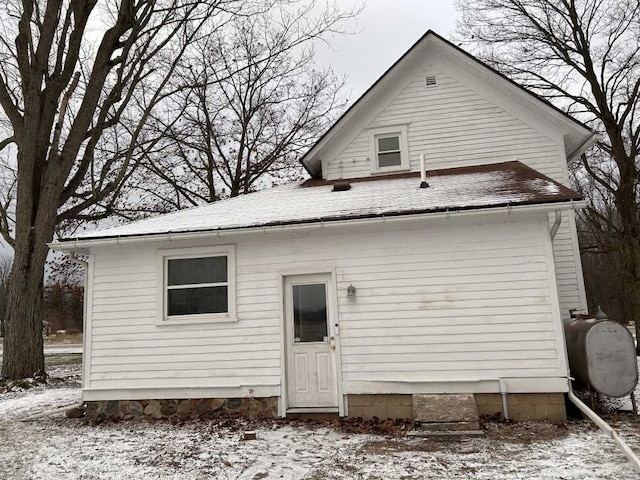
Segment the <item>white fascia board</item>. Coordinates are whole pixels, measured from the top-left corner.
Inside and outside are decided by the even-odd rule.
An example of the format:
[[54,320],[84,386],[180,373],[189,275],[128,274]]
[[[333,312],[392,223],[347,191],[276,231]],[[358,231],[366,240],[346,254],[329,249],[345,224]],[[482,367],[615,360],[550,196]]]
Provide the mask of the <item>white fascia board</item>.
[[383,224],[412,221],[427,221],[435,219],[472,217],[486,215],[546,212],[564,210],[578,210],[586,208],[586,201],[570,201],[537,204],[465,209],[453,209],[439,212],[374,217],[370,218],[347,218],[339,220],[321,220],[305,223],[297,223],[282,225],[260,226],[222,230],[204,230],[200,231],[154,234],[146,234],[118,237],[73,240],[62,242],[55,242],[47,244],[51,249],[62,251],[76,251],[80,249],[86,252],[92,247],[115,245],[127,245],[153,242],[187,240],[191,239],[234,236],[248,234],[313,230],[321,229],[325,230],[347,226],[353,226]]
[[602,139],[602,135],[596,133],[592,133],[583,143],[579,145],[574,149],[566,154],[568,164],[571,164],[575,161],[584,153],[596,143]]

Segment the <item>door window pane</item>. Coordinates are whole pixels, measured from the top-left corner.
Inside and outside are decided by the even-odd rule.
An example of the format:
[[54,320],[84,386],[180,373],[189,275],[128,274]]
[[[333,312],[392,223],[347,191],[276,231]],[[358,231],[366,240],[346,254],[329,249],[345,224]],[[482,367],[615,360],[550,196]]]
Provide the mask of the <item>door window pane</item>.
[[227,286],[217,286],[215,287],[187,288],[178,288],[168,290],[168,316],[213,313],[224,313],[228,312],[228,292]]
[[169,286],[208,283],[222,283],[227,282],[227,256],[218,256],[216,257],[173,259],[168,260],[168,276],[167,278]]
[[292,285],[293,303],[294,327],[294,342],[320,342],[327,341],[327,316],[326,293],[325,284]]

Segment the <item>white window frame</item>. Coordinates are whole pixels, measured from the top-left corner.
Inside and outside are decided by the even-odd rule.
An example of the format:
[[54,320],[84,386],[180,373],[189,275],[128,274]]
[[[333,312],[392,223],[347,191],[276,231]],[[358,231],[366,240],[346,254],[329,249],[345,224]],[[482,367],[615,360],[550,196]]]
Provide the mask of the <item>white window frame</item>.
[[[408,137],[408,132],[407,125],[393,125],[395,126],[382,127],[369,130],[370,153],[371,173],[386,173],[410,170],[409,160]],[[398,136],[399,140],[401,163],[400,165],[381,167],[378,164],[378,144],[377,140],[380,138],[394,137],[392,136]]]
[[[158,314],[156,320],[156,325],[173,325],[195,323],[237,322],[236,307],[235,245],[222,245],[217,246],[161,250],[157,250],[158,280]],[[168,298],[167,292],[171,287],[167,286],[168,260],[211,257],[226,256],[227,260],[227,282],[212,284],[199,284],[200,287],[227,285],[228,304],[228,312],[180,315],[167,316]],[[184,284],[178,287],[184,288]]]

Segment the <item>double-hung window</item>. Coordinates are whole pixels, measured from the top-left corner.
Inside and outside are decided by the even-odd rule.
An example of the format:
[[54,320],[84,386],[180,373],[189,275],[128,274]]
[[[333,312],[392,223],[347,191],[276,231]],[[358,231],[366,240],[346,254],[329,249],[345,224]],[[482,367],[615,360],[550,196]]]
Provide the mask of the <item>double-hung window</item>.
[[377,164],[379,168],[392,167],[397,167],[402,165],[402,158],[400,147],[400,134],[391,134],[393,135],[376,136],[376,146],[377,150],[376,154],[377,160]]
[[407,128],[405,124],[400,126],[377,128],[369,131],[370,138],[371,158],[371,168],[373,173],[381,173],[405,170],[409,168],[409,159],[407,139]]
[[162,323],[193,321],[226,321],[235,320],[235,273],[234,250],[232,246],[211,247],[176,250],[164,250],[159,252],[162,260],[162,310],[161,319]]

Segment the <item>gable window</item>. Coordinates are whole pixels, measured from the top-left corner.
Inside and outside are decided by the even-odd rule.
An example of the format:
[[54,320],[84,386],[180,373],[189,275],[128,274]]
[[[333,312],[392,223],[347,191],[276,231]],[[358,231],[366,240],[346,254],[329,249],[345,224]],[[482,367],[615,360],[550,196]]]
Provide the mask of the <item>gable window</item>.
[[409,169],[409,163],[407,141],[407,127],[404,125],[386,128],[378,128],[370,131],[371,156],[371,168],[373,173],[384,173]]
[[401,166],[402,162],[400,146],[400,135],[392,135],[390,136],[380,136],[376,137],[377,153],[378,168],[394,167]]
[[161,323],[193,321],[228,321],[235,320],[235,284],[234,251],[233,246],[217,246],[213,247],[160,251],[162,274],[162,306]]

